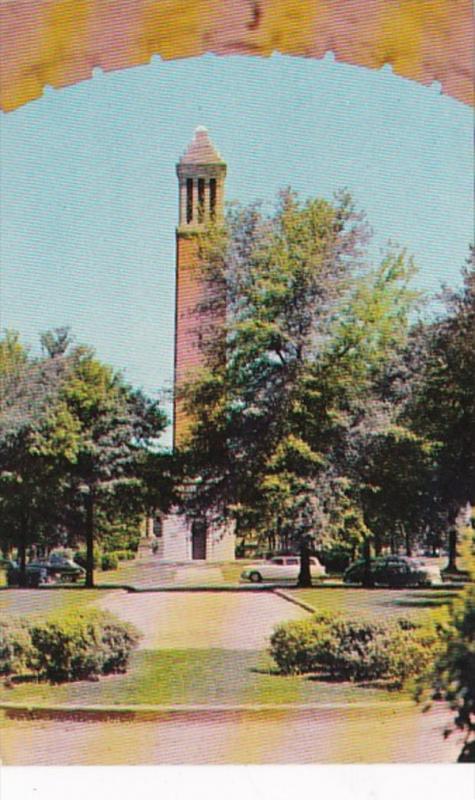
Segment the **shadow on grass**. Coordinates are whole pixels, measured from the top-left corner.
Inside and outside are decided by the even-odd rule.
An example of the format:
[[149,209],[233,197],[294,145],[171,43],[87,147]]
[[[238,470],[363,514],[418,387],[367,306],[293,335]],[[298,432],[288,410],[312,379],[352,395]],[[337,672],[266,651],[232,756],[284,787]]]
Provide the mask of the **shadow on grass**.
[[406,608],[428,609],[442,607],[450,605],[452,598],[448,599],[430,598],[432,599],[404,598],[384,603],[385,607],[395,608],[393,607]]
[[382,679],[378,679],[363,681],[352,681],[346,678],[330,673],[325,673],[314,673],[304,676],[305,680],[313,683],[338,684],[342,686],[369,691],[379,690],[397,693],[401,687],[394,685],[390,681]]
[[278,676],[282,677],[282,673],[275,667],[271,667],[265,668],[261,668],[255,667],[249,668],[249,672],[254,674],[274,676]]
[[332,673],[324,672],[306,673],[294,675],[286,675],[282,673],[275,667],[270,667],[266,669],[253,667],[248,670],[252,673],[269,676],[284,677],[294,678],[298,677],[303,680],[312,683],[335,685],[340,685],[346,687],[351,687],[366,690],[373,690],[377,689],[385,691],[398,691],[389,681],[380,680],[366,681],[362,682],[358,681],[352,681]]
[[3,684],[5,688],[13,688],[17,685],[21,685],[31,683],[37,684],[40,683],[40,680],[36,674],[32,673],[21,675],[13,675],[4,677]]

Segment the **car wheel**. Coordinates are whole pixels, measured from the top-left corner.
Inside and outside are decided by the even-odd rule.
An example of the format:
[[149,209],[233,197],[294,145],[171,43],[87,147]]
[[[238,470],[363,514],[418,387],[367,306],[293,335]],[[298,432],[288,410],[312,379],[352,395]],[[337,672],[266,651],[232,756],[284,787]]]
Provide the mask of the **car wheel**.
[[252,572],[249,577],[250,581],[253,583],[259,583],[262,581],[262,577],[260,573],[258,572]]

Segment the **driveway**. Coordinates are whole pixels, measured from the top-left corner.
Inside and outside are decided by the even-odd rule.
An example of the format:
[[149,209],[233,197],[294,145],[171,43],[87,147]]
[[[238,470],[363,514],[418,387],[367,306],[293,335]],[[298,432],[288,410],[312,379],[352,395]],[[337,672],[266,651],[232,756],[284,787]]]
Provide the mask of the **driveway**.
[[118,590],[107,595],[99,601],[99,606],[134,624],[144,634],[140,646],[144,649],[205,649],[214,648],[234,650],[261,650],[267,648],[269,637],[275,625],[283,621],[307,618],[308,612],[270,592],[243,593],[235,592],[183,592],[131,594]]

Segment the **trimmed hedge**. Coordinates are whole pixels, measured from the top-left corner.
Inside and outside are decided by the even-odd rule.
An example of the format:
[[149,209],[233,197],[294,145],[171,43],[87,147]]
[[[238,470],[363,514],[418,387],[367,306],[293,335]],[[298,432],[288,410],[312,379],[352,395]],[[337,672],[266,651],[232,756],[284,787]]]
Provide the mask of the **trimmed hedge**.
[[435,628],[420,626],[404,618],[391,623],[385,622],[370,622],[346,619],[336,615],[315,615],[312,619],[288,623],[278,626],[271,637],[270,652],[282,674],[320,673],[337,679],[362,682],[377,680],[383,680],[395,688],[400,688],[408,679],[422,675],[440,647]]
[[131,625],[124,623],[108,613],[92,611],[87,611],[56,619],[52,618],[44,622],[32,625],[30,629],[32,642],[35,651],[34,668],[39,677],[56,682],[95,678],[103,674],[125,671],[132,649],[137,645],[139,638],[137,631]]
[[15,675],[34,673],[39,678],[57,683],[85,679],[97,679],[101,675],[125,672],[132,650],[138,645],[139,635],[135,628],[108,613],[88,610],[50,618],[44,621],[31,623],[21,622],[2,623],[0,630],[0,674]]
[[7,677],[11,675],[22,675],[28,673],[33,655],[33,648],[28,623],[24,620],[4,620],[0,622],[0,674]]

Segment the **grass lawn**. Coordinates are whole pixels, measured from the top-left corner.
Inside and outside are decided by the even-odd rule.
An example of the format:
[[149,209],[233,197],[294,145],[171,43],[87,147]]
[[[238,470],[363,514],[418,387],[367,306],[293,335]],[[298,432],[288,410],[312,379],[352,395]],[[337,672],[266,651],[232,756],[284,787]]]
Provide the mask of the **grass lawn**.
[[407,589],[373,589],[369,590],[361,588],[323,588],[291,589],[287,592],[294,597],[311,605],[317,610],[333,612],[339,612],[345,615],[358,618],[397,617],[402,616],[421,617],[438,608],[448,605],[457,594],[457,590],[444,588],[423,590]]
[[209,650],[145,650],[134,653],[128,674],[105,677],[96,682],[83,681],[60,685],[32,682],[19,683],[12,689],[0,687],[0,702],[85,705],[125,705],[148,704],[183,705],[204,704],[209,705],[315,703],[348,703],[406,699],[407,695],[378,688],[360,686],[349,683],[321,682],[307,676],[280,676],[272,673],[273,662],[265,652],[255,651]]
[[10,589],[0,591],[0,616],[23,617],[39,619],[53,613],[74,610],[78,610],[91,605],[100,598],[104,596],[104,592],[99,592],[95,590],[75,589],[58,589]]
[[[370,703],[383,700],[399,701],[409,695],[399,692],[389,692],[383,688],[318,680],[310,676],[281,676],[272,672],[273,662],[264,650],[217,649],[207,648],[139,650],[133,654],[128,674],[105,677],[96,682],[85,681],[60,685],[26,681],[9,688],[0,684],[0,702],[85,705],[129,705],[145,704],[184,705],[205,704],[216,705],[284,703]],[[376,618],[380,616],[423,615],[449,602],[456,592],[442,588],[434,590],[373,590],[338,588],[314,588],[307,590],[288,589],[292,595],[322,610],[338,611],[357,618]],[[0,590],[0,614],[33,618],[45,617],[52,613],[92,606],[106,595],[104,591],[88,590]],[[283,599],[282,619],[287,618]]]

